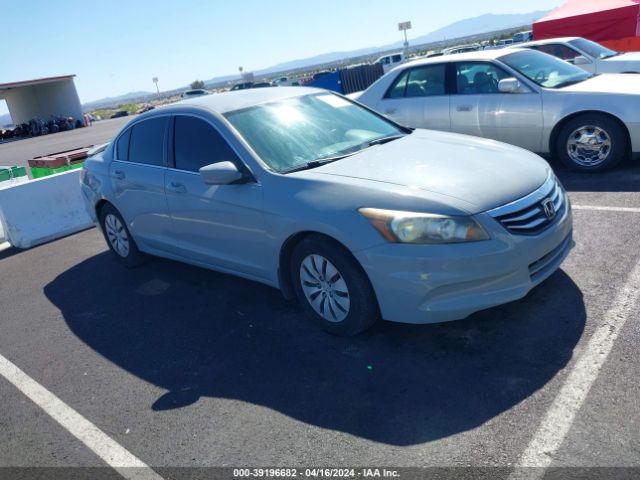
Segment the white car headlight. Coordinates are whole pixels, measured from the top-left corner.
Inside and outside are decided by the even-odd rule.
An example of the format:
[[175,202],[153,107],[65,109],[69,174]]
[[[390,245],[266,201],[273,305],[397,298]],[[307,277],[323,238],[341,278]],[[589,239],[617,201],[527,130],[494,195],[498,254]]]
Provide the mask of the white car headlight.
[[371,208],[361,208],[358,210],[389,242],[400,243],[425,244],[440,244],[470,242],[488,240],[490,236],[479,223],[469,216],[449,216],[433,214],[387,210]]

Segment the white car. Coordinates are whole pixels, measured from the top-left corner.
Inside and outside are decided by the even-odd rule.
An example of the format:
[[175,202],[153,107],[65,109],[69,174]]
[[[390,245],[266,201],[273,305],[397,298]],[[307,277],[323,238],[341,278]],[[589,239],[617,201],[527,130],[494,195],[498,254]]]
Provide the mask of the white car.
[[576,170],[594,172],[610,168],[633,153],[640,153],[640,78],[635,75],[612,74],[600,75],[591,74],[549,55],[530,49],[508,48],[430,58],[407,63],[389,72],[354,99],[404,125],[467,134],[505,142],[542,154],[555,154],[568,166]]
[[625,53],[612,50],[592,41],[578,37],[565,37],[529,42],[517,45],[521,48],[528,48],[537,50],[573,64],[591,73],[640,73],[640,52],[631,52]]
[[395,67],[405,62],[406,60],[403,52],[399,52],[380,57],[373,63],[378,64],[382,64],[384,73],[386,73]]

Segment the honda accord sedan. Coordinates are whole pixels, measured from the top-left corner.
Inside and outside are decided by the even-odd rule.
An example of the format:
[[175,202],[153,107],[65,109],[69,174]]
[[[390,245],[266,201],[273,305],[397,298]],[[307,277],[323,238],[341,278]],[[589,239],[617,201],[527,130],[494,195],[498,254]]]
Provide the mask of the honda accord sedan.
[[90,215],[99,222],[107,243],[116,258],[126,266],[137,266],[147,253],[251,279],[280,289],[287,298],[296,297],[307,314],[328,332],[341,335],[356,335],[381,318],[398,322],[427,323],[461,319],[479,310],[521,298],[556,270],[572,248],[572,211],[566,194],[546,162],[530,152],[493,141],[440,132],[409,129],[339,95],[316,89],[283,87],[276,89],[255,89],[201,97],[147,112],[128,123],[106,149],[88,159],[81,175],[81,187]]
[[544,53],[525,49],[505,49],[468,53],[414,61],[394,69],[354,99],[405,125],[474,135],[506,142],[542,154],[556,154],[569,168],[594,173],[612,167],[632,153],[640,153],[640,81],[636,75],[615,74],[595,75]]

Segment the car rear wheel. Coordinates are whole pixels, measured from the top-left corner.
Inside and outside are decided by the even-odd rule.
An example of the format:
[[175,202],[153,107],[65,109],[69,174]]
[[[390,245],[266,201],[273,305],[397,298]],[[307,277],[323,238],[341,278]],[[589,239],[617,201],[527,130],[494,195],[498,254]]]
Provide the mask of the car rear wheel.
[[604,115],[596,114],[585,114],[571,119],[562,129],[558,138],[557,153],[561,161],[571,169],[584,172],[600,172],[611,168],[622,161],[627,151],[625,137],[621,126],[615,121]]
[[128,267],[135,267],[143,263],[144,257],[142,253],[138,250],[137,246],[128,229],[125,222],[119,212],[112,206],[108,204],[101,209],[100,216],[100,222],[105,239],[111,251],[121,263]]
[[348,250],[339,244],[319,235],[314,235],[306,238],[296,246],[292,254],[291,275],[297,297],[302,307],[311,319],[327,332],[341,336],[353,336],[364,331],[377,321],[380,315],[375,295],[368,278],[361,267]]

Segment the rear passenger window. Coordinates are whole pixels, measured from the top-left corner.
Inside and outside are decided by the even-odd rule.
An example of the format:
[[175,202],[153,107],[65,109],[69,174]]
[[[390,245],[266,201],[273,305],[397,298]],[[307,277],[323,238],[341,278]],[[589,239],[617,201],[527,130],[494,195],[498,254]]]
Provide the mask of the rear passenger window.
[[534,46],[533,48],[544,53],[551,55],[566,61],[571,61],[581,54],[571,48],[561,44],[544,44],[542,45]]
[[225,139],[208,123],[200,119],[189,116],[175,116],[174,141],[175,167],[180,170],[198,172],[200,168],[210,164],[226,161],[237,163],[237,157]]
[[413,68],[404,72],[396,81],[388,91],[386,98],[419,97],[442,95],[446,93],[445,79],[446,75],[446,64],[437,64],[435,65],[427,65]]
[[169,117],[158,117],[142,121],[131,128],[131,136],[129,144],[129,161],[139,163],[158,166],[164,166],[164,153],[165,135],[168,123]]
[[405,95],[406,86],[409,73],[409,71],[407,70],[402,73],[399,76],[390,88],[386,94],[385,98],[403,98]]
[[131,129],[127,129],[120,137],[117,143],[116,148],[116,159],[121,160],[128,160],[129,140],[130,142]]

